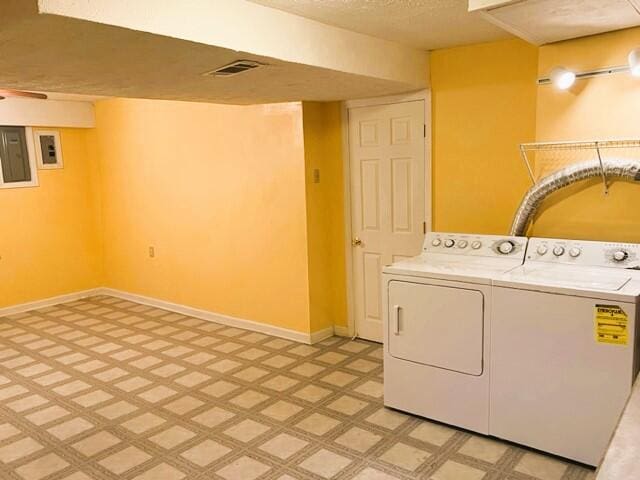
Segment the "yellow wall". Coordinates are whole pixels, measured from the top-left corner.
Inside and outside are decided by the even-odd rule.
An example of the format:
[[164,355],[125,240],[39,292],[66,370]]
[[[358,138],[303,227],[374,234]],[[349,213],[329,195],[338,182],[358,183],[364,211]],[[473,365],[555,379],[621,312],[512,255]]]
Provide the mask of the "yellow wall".
[[[291,104],[242,107],[178,102],[121,99],[101,101],[96,104],[97,126],[96,146],[100,162],[106,274],[106,286],[229,315],[305,332],[310,331],[305,196],[305,172],[301,104]],[[155,259],[148,256],[149,245],[155,247]]]
[[[66,169],[40,172],[40,188],[0,190],[0,307],[105,285],[105,286],[307,333],[346,323],[342,157],[339,104],[312,103],[246,107],[138,100],[105,100],[97,103],[97,130],[61,129]],[[519,39],[434,51],[431,58],[433,141],[433,226],[435,230],[489,233],[507,233],[515,209],[530,183],[516,147],[526,141],[640,136],[640,81],[623,74],[578,82],[571,92],[559,92],[548,86],[537,86],[535,80],[557,64],[580,70],[624,63],[630,49],[640,44],[640,28],[534,48]],[[601,185],[596,181],[563,192],[547,200],[531,231],[533,235],[640,241],[640,211],[633,207],[640,199],[640,186],[616,182],[604,198]],[[320,169],[320,183],[313,183],[313,169]],[[156,258],[149,258],[148,246],[155,246]]]
[[[605,138],[640,138],[640,79],[634,78],[627,73],[578,81],[569,92],[558,91],[549,85],[538,87],[537,120],[537,139],[541,141],[562,140],[585,140]],[[596,180],[559,193],[546,201],[531,230],[532,234],[540,236],[640,242],[640,209],[633,207],[640,202],[640,185],[623,182],[617,182],[612,185],[608,196],[604,196],[602,184]],[[615,65],[626,65],[628,52],[633,48],[640,46],[640,27],[623,31],[568,41],[540,47],[538,74],[545,77],[554,66],[562,65],[577,71],[581,71]],[[637,151],[627,151],[636,158],[640,158]]]
[[[626,57],[631,49],[640,45],[640,28],[626,30],[558,43],[536,48],[518,40],[505,41],[434,51],[431,58],[431,71],[433,94],[433,160],[434,230],[491,233],[507,233],[516,207],[531,184],[517,150],[518,144],[529,141],[578,140],[600,138],[640,138],[640,80],[624,74],[579,81],[569,92],[558,91],[549,85],[536,86],[536,78],[547,76],[554,66],[561,65],[576,71],[626,64]],[[622,182],[613,183],[608,196],[604,196],[601,184],[596,179],[559,192],[544,202],[529,234],[539,236],[640,242],[640,210],[630,207],[640,201],[640,186]],[[577,156],[572,161],[588,158]],[[561,164],[566,159],[558,157]]]
[[537,49],[521,40],[511,40],[433,51],[431,61],[433,141],[432,169],[433,175],[433,229],[442,231],[502,234],[508,232],[512,216],[529,181],[518,151],[519,143],[534,140],[535,132]]
[[[96,103],[97,129],[61,129],[65,166],[63,170],[40,172],[40,188],[0,190],[0,227],[5,234],[0,236],[0,307],[103,286],[307,333],[346,323],[342,151],[340,103],[300,103],[244,107],[175,102],[114,99]],[[321,183],[313,183],[312,171],[320,169]],[[151,245],[155,250],[155,258],[148,256]]]
[[[318,331],[335,325],[346,326],[347,322],[345,256],[344,233],[344,196],[341,122],[341,108],[338,102],[327,103],[305,102],[303,106],[303,112],[306,176],[307,233],[309,258],[309,278],[311,330]],[[314,182],[313,174],[314,170],[319,170],[319,182]]]
[[101,286],[102,278],[99,225],[94,213],[96,197],[93,188],[96,173],[91,153],[87,148],[88,131],[80,129],[59,129],[64,153],[64,170],[40,170],[38,174],[40,186],[35,188],[0,189],[0,307],[4,307],[93,288]]

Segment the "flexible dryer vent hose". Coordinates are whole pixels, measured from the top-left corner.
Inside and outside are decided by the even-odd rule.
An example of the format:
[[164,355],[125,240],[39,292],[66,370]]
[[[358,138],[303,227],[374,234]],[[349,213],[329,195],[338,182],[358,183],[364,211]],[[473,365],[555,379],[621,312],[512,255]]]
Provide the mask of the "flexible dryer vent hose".
[[[540,205],[549,195],[574,183],[594,177],[602,176],[600,160],[595,160],[572,165],[543,178],[526,193],[514,217],[509,235],[520,236],[525,235],[528,227]],[[640,181],[640,161],[627,159],[603,159],[602,164],[607,180],[614,179],[630,181]]]

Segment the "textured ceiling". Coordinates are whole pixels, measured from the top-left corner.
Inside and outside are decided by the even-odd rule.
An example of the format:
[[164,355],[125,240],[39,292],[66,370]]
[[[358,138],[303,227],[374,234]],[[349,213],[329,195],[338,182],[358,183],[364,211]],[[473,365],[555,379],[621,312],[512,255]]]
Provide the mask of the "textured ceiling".
[[428,50],[508,38],[509,34],[485,20],[477,13],[467,13],[467,0],[249,0],[255,3],[285,11],[334,26]]
[[[51,15],[37,15],[26,0],[5,0],[8,7],[0,17],[0,88],[104,96],[160,99],[239,104],[266,103],[306,100],[327,101],[395,94],[408,91],[407,84],[275,59],[143,32]],[[263,62],[265,66],[241,75],[225,78],[215,78],[201,74],[241,58]]]

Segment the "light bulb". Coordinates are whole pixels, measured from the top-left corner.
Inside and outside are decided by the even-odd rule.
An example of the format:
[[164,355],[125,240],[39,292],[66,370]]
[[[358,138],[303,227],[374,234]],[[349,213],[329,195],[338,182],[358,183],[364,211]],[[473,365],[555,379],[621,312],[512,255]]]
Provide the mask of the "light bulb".
[[634,49],[629,53],[628,58],[629,67],[630,71],[633,76],[640,77],[640,47]]
[[553,85],[557,88],[563,90],[567,90],[575,83],[576,77],[575,73],[563,67],[555,67],[550,74],[550,79]]

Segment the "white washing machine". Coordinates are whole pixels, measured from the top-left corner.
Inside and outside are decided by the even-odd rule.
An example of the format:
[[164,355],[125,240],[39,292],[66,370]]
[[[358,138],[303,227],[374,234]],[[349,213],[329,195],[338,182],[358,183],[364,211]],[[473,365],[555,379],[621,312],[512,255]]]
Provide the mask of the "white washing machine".
[[490,434],[591,465],[599,464],[629,395],[638,370],[638,335],[636,329],[640,288],[640,245],[530,238],[525,264],[494,281],[491,335],[491,367]]
[[521,237],[430,233],[426,235],[422,255],[383,268],[384,356],[384,404],[390,407],[486,434],[489,426],[489,315],[491,304],[491,280],[495,277],[522,264],[528,239]]

